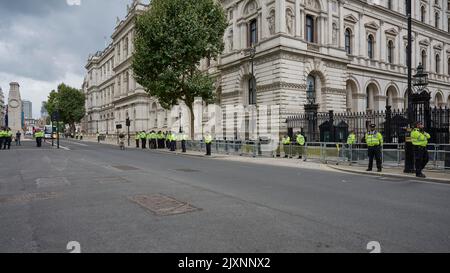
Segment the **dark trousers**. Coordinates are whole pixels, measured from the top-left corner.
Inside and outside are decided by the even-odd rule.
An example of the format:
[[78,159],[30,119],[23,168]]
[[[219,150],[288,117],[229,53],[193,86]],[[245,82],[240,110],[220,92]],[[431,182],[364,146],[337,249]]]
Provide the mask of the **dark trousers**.
[[140,140],[138,139],[134,140],[136,141],[136,148],[139,148],[139,144]]
[[171,148],[170,143],[170,141],[166,140],[165,143],[167,149],[170,149]]
[[211,154],[211,143],[207,143],[206,146],[206,155],[210,156]]
[[183,153],[186,153],[186,140],[182,140],[181,142],[182,150]]
[[146,141],[147,143],[146,139],[141,139],[142,145],[142,149],[146,149]]
[[36,138],[37,147],[42,147],[42,139],[43,138],[40,137]]
[[155,139],[151,139],[150,141],[151,145],[150,148],[153,149],[157,149],[157,140]]
[[424,169],[427,164],[429,160],[429,156],[426,147],[424,147],[414,146],[414,153],[415,163],[416,175],[418,175],[422,174],[422,170]]
[[374,146],[372,147],[368,147],[369,164],[368,169],[371,170],[372,170],[373,166],[373,161],[374,157],[376,159],[377,169],[380,170],[382,169],[381,149],[381,147],[379,146]]
[[12,138],[10,137],[6,137],[4,142],[4,146],[3,149],[10,149],[11,144],[12,140]]
[[4,139],[6,138],[2,137],[0,139],[0,151],[2,149],[4,141],[6,140]]
[[170,141],[170,149],[171,151],[175,151],[176,149],[176,141]]

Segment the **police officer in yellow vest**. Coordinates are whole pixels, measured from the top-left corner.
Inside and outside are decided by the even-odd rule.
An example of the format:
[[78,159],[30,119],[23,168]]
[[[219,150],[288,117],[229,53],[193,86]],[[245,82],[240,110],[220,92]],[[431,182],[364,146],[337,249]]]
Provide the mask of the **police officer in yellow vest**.
[[367,171],[372,171],[374,157],[375,157],[377,166],[378,172],[382,172],[382,151],[381,149],[383,145],[383,137],[380,133],[375,130],[376,126],[375,124],[371,124],[370,126],[370,130],[365,136],[365,141],[368,147],[369,165]]
[[44,137],[44,132],[42,132],[42,131],[38,129],[35,133],[35,135],[37,147],[42,147],[42,140]]
[[164,133],[163,135],[162,131],[158,131],[157,136],[157,144],[158,144],[157,148],[159,149],[163,149],[165,145],[164,144]]
[[140,137],[140,133],[138,132],[136,132],[135,135],[136,148],[139,148]]
[[142,131],[139,136],[140,136],[141,143],[142,147],[142,149],[146,149],[147,135],[145,131]]
[[356,136],[354,132],[355,131],[350,131],[349,135],[347,139],[347,145],[348,151],[347,156],[349,161],[353,160],[352,159],[353,145],[356,144]]
[[182,132],[179,134],[178,135],[178,139],[181,143],[182,153],[186,153],[186,143],[188,138],[186,133]]
[[414,147],[414,154],[415,162],[416,176],[424,178],[426,177],[422,172],[429,160],[429,157],[427,149],[428,141],[430,139],[430,135],[424,131],[424,126],[422,122],[417,122],[416,127],[411,133],[411,137],[412,143]]
[[298,132],[296,138],[297,147],[298,159],[302,159],[304,146],[306,142],[304,137],[301,132]]
[[286,158],[290,157],[289,153],[290,143],[291,145],[291,140],[289,136],[287,135],[286,135],[282,138],[283,150],[285,154],[285,158]]
[[3,145],[6,140],[6,137],[7,133],[5,128],[3,126],[0,130],[0,151],[3,147]]
[[211,147],[212,139],[213,139],[211,135],[212,134],[206,133],[205,138],[204,136],[204,140],[206,145],[206,156],[211,156]]
[[9,151],[11,145],[13,134],[10,128],[7,128],[6,131],[6,136],[4,146],[4,148],[5,150],[7,146]]

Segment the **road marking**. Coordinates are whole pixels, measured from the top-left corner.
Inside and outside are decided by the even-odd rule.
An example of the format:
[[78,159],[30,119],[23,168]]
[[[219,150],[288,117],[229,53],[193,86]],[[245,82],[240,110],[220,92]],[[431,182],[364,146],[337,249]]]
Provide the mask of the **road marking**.
[[61,148],[65,150],[70,150],[70,148],[60,145],[60,149]]
[[81,146],[85,146],[86,147],[90,145],[75,142],[69,141],[67,141],[71,144],[75,144]]

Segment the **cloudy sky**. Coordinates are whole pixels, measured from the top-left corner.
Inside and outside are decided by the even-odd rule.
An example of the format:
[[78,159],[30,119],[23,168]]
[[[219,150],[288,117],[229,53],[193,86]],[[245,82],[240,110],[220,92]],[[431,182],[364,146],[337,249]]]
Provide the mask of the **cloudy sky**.
[[56,88],[59,83],[63,82],[80,89],[84,75],[84,68],[88,55],[104,48],[106,36],[108,43],[115,25],[116,16],[123,18],[126,13],[126,6],[133,0],[0,0],[0,84],[6,99],[8,95],[10,82],[20,82],[22,99],[33,101],[33,118],[40,117],[41,102],[45,100],[51,90]]

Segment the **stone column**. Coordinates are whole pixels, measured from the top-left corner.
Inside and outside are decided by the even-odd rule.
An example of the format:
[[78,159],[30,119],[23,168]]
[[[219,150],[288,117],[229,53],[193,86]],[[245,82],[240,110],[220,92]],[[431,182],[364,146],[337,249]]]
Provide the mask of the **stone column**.
[[275,18],[276,16],[275,31],[277,33],[286,33],[286,22],[285,24],[286,16],[286,5],[285,0],[276,0],[275,9]]
[[300,9],[300,0],[295,0],[295,13],[294,11],[295,17],[295,36],[298,37],[301,35],[301,23],[302,21]]

